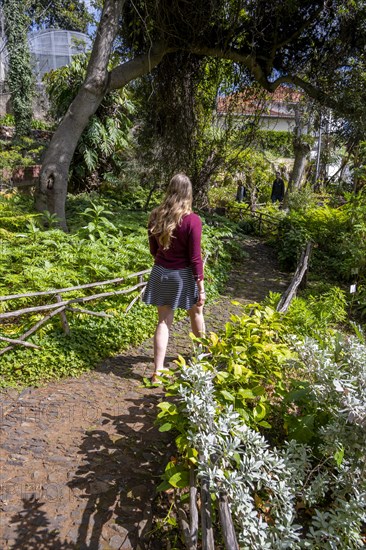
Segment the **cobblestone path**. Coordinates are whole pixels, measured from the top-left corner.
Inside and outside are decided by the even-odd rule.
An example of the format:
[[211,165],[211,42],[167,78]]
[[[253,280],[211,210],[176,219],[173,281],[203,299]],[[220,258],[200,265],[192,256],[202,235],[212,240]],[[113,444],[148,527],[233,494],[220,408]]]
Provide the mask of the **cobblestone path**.
[[[77,378],[64,379],[40,388],[28,388],[20,393],[14,390],[0,394],[1,447],[0,454],[0,548],[6,550],[137,549],[151,548],[145,536],[151,531],[152,505],[160,475],[169,456],[169,436],[159,433],[154,424],[158,403],[164,395],[159,388],[149,389],[142,386],[142,377],[151,375],[153,350],[151,338],[138,347],[106,361],[98,368]],[[207,330],[219,330],[236,309],[231,300],[246,302],[261,300],[271,291],[283,292],[287,284],[285,277],[277,270],[272,250],[255,238],[246,238],[243,247],[248,256],[234,266],[225,296],[206,308]],[[190,348],[188,320],[184,320],[174,325],[167,358],[172,362],[178,353],[186,355]]]

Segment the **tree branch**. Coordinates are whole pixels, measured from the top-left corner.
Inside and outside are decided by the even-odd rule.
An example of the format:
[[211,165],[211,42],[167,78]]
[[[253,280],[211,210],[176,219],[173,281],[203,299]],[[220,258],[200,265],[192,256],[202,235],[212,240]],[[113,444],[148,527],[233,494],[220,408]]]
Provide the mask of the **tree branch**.
[[127,83],[134,79],[150,72],[153,68],[157,66],[168,51],[170,51],[164,43],[157,43],[152,45],[152,46],[147,53],[139,55],[117,67],[110,72],[109,77],[108,91],[124,87]]
[[294,32],[290,35],[282,39],[279,43],[275,43],[272,49],[270,59],[274,59],[275,56],[278,49],[283,47],[287,45],[300,36],[303,31],[307,28],[315,21],[322,11],[324,6],[322,2],[319,7],[309,19],[305,20],[301,26]]
[[339,104],[330,96],[320,89],[296,75],[287,75],[281,76],[273,81],[269,80],[262,67],[258,62],[256,56],[245,54],[236,49],[223,50],[219,48],[212,47],[201,45],[203,46],[195,46],[188,51],[197,55],[209,56],[233,61],[242,65],[248,69],[256,81],[268,92],[272,93],[282,84],[291,84],[303,90],[307,95],[326,106],[333,109],[339,108]]

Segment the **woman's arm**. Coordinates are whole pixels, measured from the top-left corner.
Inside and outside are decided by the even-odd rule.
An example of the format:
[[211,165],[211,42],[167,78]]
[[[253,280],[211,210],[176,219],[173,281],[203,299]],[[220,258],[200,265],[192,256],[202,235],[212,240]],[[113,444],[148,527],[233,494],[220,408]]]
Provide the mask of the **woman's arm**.
[[149,230],[148,232],[149,244],[150,252],[155,259],[158,249],[158,243],[154,235],[151,234]]
[[204,287],[204,280],[203,265],[201,248],[202,223],[199,217],[195,215],[192,219],[190,224],[188,238],[188,249],[191,267],[198,287],[199,295],[197,303],[198,306],[203,305],[206,297]]

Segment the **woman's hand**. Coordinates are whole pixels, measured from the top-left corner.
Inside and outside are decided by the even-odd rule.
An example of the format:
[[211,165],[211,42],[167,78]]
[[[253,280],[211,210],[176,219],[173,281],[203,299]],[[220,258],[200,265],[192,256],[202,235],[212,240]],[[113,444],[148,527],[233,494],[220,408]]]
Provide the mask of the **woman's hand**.
[[197,306],[203,306],[204,304],[206,299],[206,295],[205,291],[199,291],[198,301],[196,303]]

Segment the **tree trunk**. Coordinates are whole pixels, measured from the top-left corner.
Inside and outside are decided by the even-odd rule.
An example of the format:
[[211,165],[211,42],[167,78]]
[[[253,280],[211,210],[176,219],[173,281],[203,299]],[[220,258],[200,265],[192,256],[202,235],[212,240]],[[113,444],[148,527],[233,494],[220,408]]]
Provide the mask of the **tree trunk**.
[[36,208],[41,211],[46,210],[57,215],[60,221],[61,228],[67,231],[65,208],[69,167],[78,141],[90,118],[96,111],[106,93],[113,89],[122,88],[131,80],[148,72],[159,63],[165,53],[165,46],[152,47],[148,53],[123,64],[109,73],[107,67],[113,45],[119,26],[119,21],[123,5],[126,0],[105,0],[102,14],[87,70],[87,74],[84,82],[55,133],[47,150],[42,167],[39,184],[36,191]]
[[294,107],[295,125],[293,133],[294,163],[285,195],[284,204],[287,205],[288,195],[295,189],[299,189],[301,186],[302,180],[305,170],[307,158],[310,152],[310,146],[304,138],[304,133],[308,135],[311,125],[311,110],[309,104],[301,105],[299,104]]
[[295,155],[293,168],[289,182],[289,186],[291,190],[295,189],[299,189],[301,186],[302,180],[305,170],[307,159],[310,152],[310,148],[309,144],[300,140],[295,140],[294,147],[294,151]]
[[77,95],[71,104],[62,121],[54,135],[45,156],[41,172],[39,184],[36,191],[36,206],[38,210],[46,210],[57,215],[62,229],[67,230],[65,211],[69,167],[79,139],[91,116],[95,113],[103,98],[107,87],[108,79],[107,67],[113,43],[117,33],[119,20],[124,0],[106,0],[104,6],[88,66],[86,78]]
[[216,151],[211,151],[210,155],[206,159],[200,171],[197,176],[193,176],[192,180],[193,190],[193,198],[194,206],[199,209],[204,209],[209,207],[208,193],[210,186],[210,182],[211,178],[216,171],[219,164],[219,155],[217,155]]

